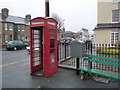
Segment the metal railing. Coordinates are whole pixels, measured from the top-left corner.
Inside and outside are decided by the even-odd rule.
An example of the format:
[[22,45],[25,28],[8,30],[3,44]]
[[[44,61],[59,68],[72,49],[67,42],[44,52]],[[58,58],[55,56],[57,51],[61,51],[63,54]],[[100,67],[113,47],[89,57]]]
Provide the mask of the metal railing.
[[71,58],[70,54],[71,50],[70,48],[71,44],[71,41],[66,40],[64,41],[58,42],[58,54],[59,66],[69,68],[71,68],[75,69],[75,65],[76,66],[75,64],[77,63],[75,63],[76,59],[75,58]]
[[[86,43],[85,46],[86,44],[85,54],[90,55],[105,57],[109,58],[118,59],[119,61],[120,57],[120,45],[116,45],[104,44],[98,44]],[[59,62],[59,66],[63,67],[68,68],[76,69],[76,58],[72,58],[70,55],[71,50],[70,49],[71,43],[69,42],[70,43],[64,42],[60,42],[58,43],[59,49],[58,47],[59,51],[59,56],[58,54]],[[117,72],[119,71],[119,67],[115,66],[108,65],[92,62],[84,61],[83,58],[79,58],[79,66],[82,67],[86,67],[89,65],[87,64],[92,65],[90,66],[94,69],[97,69],[107,71]]]

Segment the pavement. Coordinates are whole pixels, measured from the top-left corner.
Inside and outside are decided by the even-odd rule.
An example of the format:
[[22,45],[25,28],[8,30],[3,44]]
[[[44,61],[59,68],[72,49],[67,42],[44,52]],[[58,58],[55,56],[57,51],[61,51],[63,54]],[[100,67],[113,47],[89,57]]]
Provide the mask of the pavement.
[[[67,69],[61,68],[58,69],[58,72],[57,72],[52,75],[48,77],[42,77],[34,76],[30,75],[29,61],[29,55],[27,51],[23,50],[18,50],[20,51],[12,51],[8,52],[4,51],[2,54],[2,56],[5,58],[2,58],[2,61],[5,61],[3,65],[0,68],[2,68],[2,88],[43,88],[41,87],[48,88],[118,88],[118,86],[119,86],[117,81],[111,81],[111,82],[107,84],[108,83],[102,83],[94,81],[90,79],[81,80],[80,78],[81,77],[76,75],[76,71],[74,70]],[[6,56],[8,56],[7,55],[12,57],[4,57]],[[10,59],[11,58],[12,58],[12,60]],[[12,55],[13,53],[13,57]],[[21,55],[18,55],[19,54]]]

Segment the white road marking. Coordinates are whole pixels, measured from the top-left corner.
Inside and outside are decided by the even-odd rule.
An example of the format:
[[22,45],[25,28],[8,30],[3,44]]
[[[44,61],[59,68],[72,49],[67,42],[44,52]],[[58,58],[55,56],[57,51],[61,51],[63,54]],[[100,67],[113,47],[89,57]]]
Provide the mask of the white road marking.
[[15,64],[27,61],[29,60],[23,60],[21,61],[16,61],[11,63],[0,65],[0,68],[6,66]]

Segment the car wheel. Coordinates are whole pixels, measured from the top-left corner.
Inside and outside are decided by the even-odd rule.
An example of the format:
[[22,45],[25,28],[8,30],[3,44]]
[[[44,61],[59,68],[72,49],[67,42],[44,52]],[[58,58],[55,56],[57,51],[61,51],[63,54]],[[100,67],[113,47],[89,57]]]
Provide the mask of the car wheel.
[[7,48],[5,49],[9,51],[11,49],[7,49]]
[[24,48],[25,50],[27,46],[25,46]]
[[17,49],[17,47],[12,48],[14,49],[15,52]]

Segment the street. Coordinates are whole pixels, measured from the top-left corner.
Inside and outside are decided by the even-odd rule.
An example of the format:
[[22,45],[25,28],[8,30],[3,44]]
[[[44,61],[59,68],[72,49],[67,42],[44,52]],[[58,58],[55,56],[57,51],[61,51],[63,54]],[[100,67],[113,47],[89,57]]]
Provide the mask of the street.
[[2,51],[2,66],[1,64],[2,70],[2,87],[5,88],[3,87],[8,88],[13,86],[11,85],[17,85],[16,84],[16,82],[15,82],[12,84],[11,81],[17,81],[16,80],[16,75],[17,77],[18,75],[17,80],[20,81],[20,78],[25,78],[23,77],[18,76],[22,74],[23,74],[22,71],[23,70],[27,68],[28,72],[28,76],[29,74],[29,54],[27,50],[19,50],[15,51]]
[[43,88],[41,87],[48,88],[116,88],[118,87],[118,83],[116,82],[111,82],[108,84],[96,82],[92,80],[88,79],[84,80],[84,81],[79,78],[81,77],[76,75],[76,71],[67,69],[59,68],[58,72],[49,77],[42,77],[32,76],[30,75],[29,64],[29,56],[30,56],[27,50],[19,50],[17,51],[3,51],[2,54],[2,65],[0,65],[0,68],[2,68],[2,88]]
[[2,62],[3,66],[6,65],[8,65],[14,63],[19,63],[19,62],[27,60],[28,62],[29,54],[27,50],[18,50],[16,51],[2,51]]

